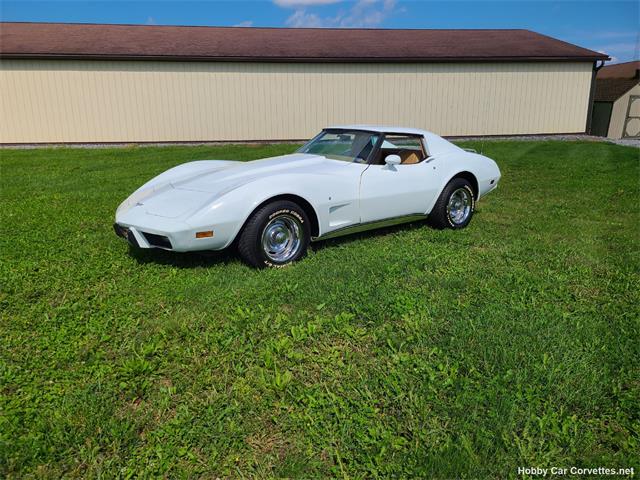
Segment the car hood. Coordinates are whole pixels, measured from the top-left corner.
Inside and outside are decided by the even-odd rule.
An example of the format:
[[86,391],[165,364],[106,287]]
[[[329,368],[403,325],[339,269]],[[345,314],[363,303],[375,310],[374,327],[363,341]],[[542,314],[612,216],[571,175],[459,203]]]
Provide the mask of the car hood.
[[291,154],[248,162],[206,161],[197,162],[197,168],[182,170],[178,168],[174,174],[164,178],[162,188],[156,188],[152,193],[145,196],[144,200],[137,202],[136,206],[144,209],[147,214],[169,218],[185,217],[204,207],[223,195],[254,180],[285,173],[314,174],[331,175],[334,169],[338,170],[343,162],[329,160],[321,156],[305,154]]
[[177,189],[198,191],[212,193],[218,193],[226,188],[231,184],[243,184],[258,178],[281,173],[318,173],[318,167],[325,166],[329,162],[325,157],[305,154],[291,154],[266,159],[243,162],[226,162],[225,167],[219,168],[215,165],[216,161],[212,161],[212,166],[211,170],[200,171],[189,177],[170,182],[172,186]]

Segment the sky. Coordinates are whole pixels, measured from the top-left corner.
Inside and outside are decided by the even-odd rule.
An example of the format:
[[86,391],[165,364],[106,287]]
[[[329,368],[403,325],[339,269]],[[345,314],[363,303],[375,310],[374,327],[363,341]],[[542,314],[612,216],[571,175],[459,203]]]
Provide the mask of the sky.
[[281,0],[176,1],[172,0],[138,1],[113,0],[109,1],[63,1],[1,0],[0,5],[0,20],[7,21],[99,23],[260,27],[424,28],[522,28],[532,30],[594,50],[608,53],[614,63],[640,58],[640,2],[595,0],[569,1],[539,0],[506,0],[500,1],[458,0],[440,1],[418,0]]

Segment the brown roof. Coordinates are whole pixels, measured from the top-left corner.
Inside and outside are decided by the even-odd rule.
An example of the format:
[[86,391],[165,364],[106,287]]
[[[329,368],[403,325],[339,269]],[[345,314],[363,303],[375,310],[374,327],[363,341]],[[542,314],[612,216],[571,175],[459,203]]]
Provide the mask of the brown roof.
[[636,85],[640,83],[639,79],[611,78],[607,78],[603,79],[597,78],[596,82],[594,98],[595,101],[612,102],[619,98]]
[[625,78],[629,79],[638,77],[638,72],[640,69],[640,61],[632,61],[623,63],[605,66],[598,71],[597,77],[598,79],[605,78]]
[[0,23],[0,53],[2,57],[25,58],[142,59],[187,60],[219,60],[349,62],[507,61],[578,60],[590,61],[609,58],[604,54],[589,50],[527,30],[402,30],[380,29],[310,29],[156,26],[129,25],[32,23]]

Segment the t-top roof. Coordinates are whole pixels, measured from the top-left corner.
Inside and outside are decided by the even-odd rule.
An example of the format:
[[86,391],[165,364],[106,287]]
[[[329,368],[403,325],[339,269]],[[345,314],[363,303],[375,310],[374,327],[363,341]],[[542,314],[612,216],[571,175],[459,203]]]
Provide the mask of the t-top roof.
[[391,134],[398,134],[419,135],[424,137],[427,144],[428,151],[431,156],[442,155],[452,152],[462,150],[458,147],[438,135],[428,131],[409,127],[362,124],[331,126],[324,130],[338,129],[351,130],[358,130],[370,132],[375,132]]
[[167,26],[45,23],[7,23],[0,23],[0,56],[7,58],[144,59],[164,60],[332,62],[421,62],[470,61],[591,61],[608,59],[607,55],[527,30],[454,30],[269,28]]

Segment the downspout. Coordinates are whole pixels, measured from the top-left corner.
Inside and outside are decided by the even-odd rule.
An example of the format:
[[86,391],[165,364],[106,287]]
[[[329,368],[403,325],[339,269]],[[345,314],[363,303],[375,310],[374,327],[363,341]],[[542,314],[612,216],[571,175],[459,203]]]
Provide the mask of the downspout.
[[586,122],[585,133],[591,135],[591,127],[593,111],[595,93],[597,72],[604,66],[606,60],[600,60],[600,65],[598,65],[598,61],[594,61],[593,65],[590,91],[588,103],[587,120]]

